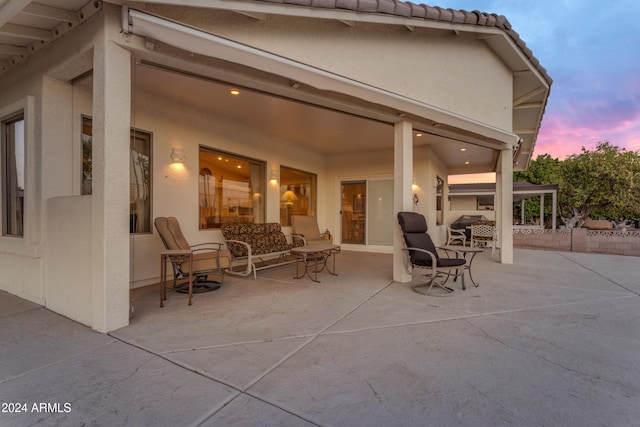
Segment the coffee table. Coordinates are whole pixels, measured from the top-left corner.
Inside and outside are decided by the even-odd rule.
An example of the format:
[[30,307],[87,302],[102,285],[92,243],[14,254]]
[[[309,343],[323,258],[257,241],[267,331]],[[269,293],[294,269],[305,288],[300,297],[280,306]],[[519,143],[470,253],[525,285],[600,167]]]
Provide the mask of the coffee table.
[[[313,281],[318,283],[320,282],[317,278],[317,274],[325,269],[332,275],[337,275],[335,271],[335,255],[340,252],[340,246],[327,243],[318,243],[305,246],[292,248],[291,252],[296,258],[296,275],[293,279],[298,279],[302,278],[306,275]],[[299,265],[301,262],[304,266],[304,271],[299,275]],[[333,258],[332,267],[328,263],[328,258]],[[313,278],[311,275],[313,272]]]

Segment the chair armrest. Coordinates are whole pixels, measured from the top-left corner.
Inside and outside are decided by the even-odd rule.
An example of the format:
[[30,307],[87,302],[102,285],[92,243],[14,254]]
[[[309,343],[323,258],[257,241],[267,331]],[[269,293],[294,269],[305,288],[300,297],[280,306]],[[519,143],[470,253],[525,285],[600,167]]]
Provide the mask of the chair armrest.
[[295,244],[296,239],[297,240],[301,240],[303,244],[303,246],[307,246],[307,241],[304,236],[303,234],[292,234],[292,239]]
[[[432,262],[432,266],[431,267],[427,266],[422,266],[418,265],[418,267],[423,268],[432,268],[435,270],[437,267],[437,259],[436,254],[421,248],[416,248],[411,247],[407,248],[403,248],[403,250],[409,253],[408,255],[410,255],[410,251],[415,251],[424,253],[428,254],[431,258]],[[409,263],[413,265],[409,258]]]
[[208,242],[206,243],[197,244],[190,246],[190,247],[193,252],[202,251],[208,251],[221,250],[223,246],[223,243],[212,242]]
[[[247,243],[242,241],[230,239],[226,239],[225,242],[226,243],[236,243],[244,245],[247,249],[247,256],[250,260],[252,255],[252,250],[250,245]],[[231,252],[233,256],[233,252],[231,250]]]
[[444,251],[448,254],[446,255],[449,256],[449,252],[453,252],[456,254],[456,258],[459,258],[464,259],[464,254],[461,252],[457,250],[450,247],[438,247],[435,249],[439,249]]

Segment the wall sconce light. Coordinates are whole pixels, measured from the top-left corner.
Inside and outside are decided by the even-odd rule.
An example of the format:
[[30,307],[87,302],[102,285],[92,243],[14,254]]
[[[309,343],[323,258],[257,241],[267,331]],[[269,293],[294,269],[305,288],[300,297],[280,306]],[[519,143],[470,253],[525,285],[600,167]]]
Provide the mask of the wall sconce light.
[[184,150],[180,149],[177,149],[173,148],[171,154],[171,160],[172,164],[184,164],[186,161]]
[[273,184],[277,184],[278,182],[278,175],[276,170],[272,168],[270,178],[270,182]]

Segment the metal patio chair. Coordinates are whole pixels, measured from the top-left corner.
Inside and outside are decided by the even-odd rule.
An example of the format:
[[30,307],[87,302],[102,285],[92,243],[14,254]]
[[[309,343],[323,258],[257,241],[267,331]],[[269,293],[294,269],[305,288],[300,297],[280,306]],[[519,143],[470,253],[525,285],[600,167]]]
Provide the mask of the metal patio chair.
[[[454,289],[444,286],[451,275],[455,278],[461,275],[464,285],[464,267],[466,263],[463,254],[457,251],[447,250],[447,253],[452,252],[456,254],[455,258],[440,256],[437,249],[427,231],[427,225],[424,215],[412,212],[398,212],[398,221],[402,230],[405,246],[404,250],[405,256],[405,265],[407,272],[415,278],[427,279],[422,283],[413,286],[413,290],[424,295],[435,296],[444,296],[452,293]],[[434,287],[440,289],[442,293],[436,294],[430,293]]]
[[[194,278],[193,289],[194,293],[211,291],[219,288],[223,281],[225,270],[231,265],[232,257],[230,250],[222,249],[223,243],[206,243],[194,245],[189,245],[181,230],[179,223],[175,217],[157,217],[154,221],[155,227],[166,249],[171,250],[180,249],[193,251],[193,263],[192,274]],[[179,280],[189,277],[189,262],[172,262],[174,273],[174,288],[180,292],[185,292],[183,286],[175,284]],[[217,276],[215,280],[208,280],[209,275]]]

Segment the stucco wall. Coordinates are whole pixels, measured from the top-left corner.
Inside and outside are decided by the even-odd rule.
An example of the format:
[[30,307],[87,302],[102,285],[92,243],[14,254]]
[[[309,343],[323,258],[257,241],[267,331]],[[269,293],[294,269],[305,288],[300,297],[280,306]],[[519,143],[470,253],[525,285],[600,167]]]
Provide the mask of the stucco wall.
[[48,285],[45,290],[47,307],[81,323],[88,325],[92,325],[92,308],[88,301],[92,300],[92,257],[91,234],[92,225],[91,204],[91,196],[61,197],[52,198],[47,201],[47,262],[46,274]]
[[[198,230],[198,207],[199,145],[205,146],[267,162],[266,170],[279,169],[281,164],[316,174],[319,180],[318,187],[323,189],[327,180],[324,157],[300,145],[282,141],[261,133],[254,129],[208,113],[170,99],[139,90],[136,87],[132,126],[153,133],[153,199],[152,216],[176,216],[180,222],[187,240],[192,244],[207,242],[223,242],[220,230]],[[132,239],[133,261],[132,270],[136,284],[144,284],[156,280],[159,274],[157,257],[162,246],[157,234],[149,235],[137,235]],[[267,221],[279,222],[279,186],[267,182],[266,204],[267,208]],[[187,161],[184,166],[176,167],[170,164],[170,155],[172,148],[184,149]],[[327,192],[320,192],[318,196],[319,216],[324,221],[327,202]]]
[[258,20],[230,12],[163,6],[148,6],[149,11],[233,40],[386,90],[510,131],[512,127],[512,73],[484,42],[464,34],[456,35],[452,32],[418,28],[411,32],[405,26],[361,23],[350,26],[334,20],[271,16]]

